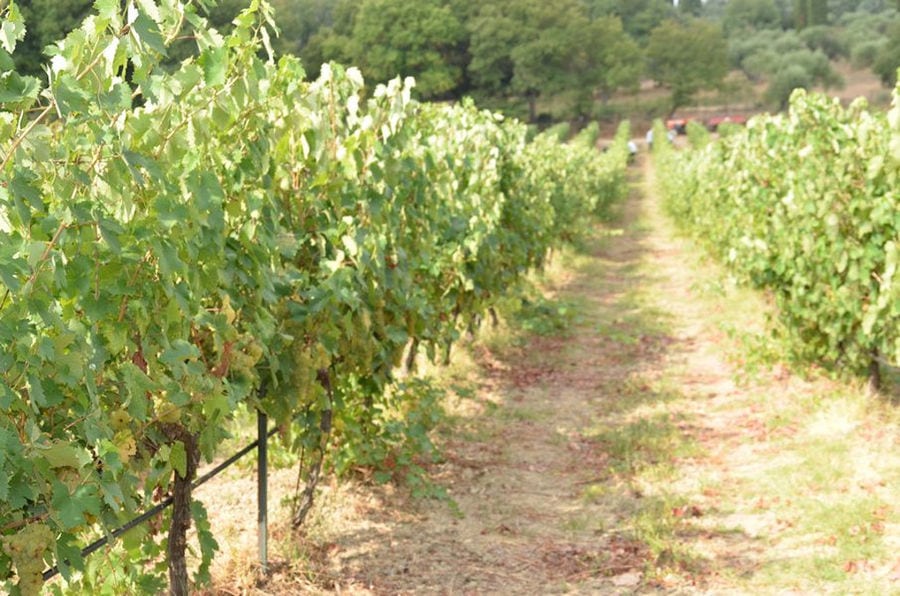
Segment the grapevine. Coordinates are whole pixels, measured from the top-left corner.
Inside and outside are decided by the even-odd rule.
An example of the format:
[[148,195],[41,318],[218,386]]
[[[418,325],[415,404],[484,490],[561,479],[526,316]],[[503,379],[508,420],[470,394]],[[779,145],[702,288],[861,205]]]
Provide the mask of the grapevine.
[[[10,54],[25,33],[15,2],[6,6],[0,42],[5,93],[0,108],[0,372],[0,505],[4,544],[16,544],[18,532],[40,533],[43,551],[28,562],[7,547],[0,556],[0,576],[10,590],[14,571],[23,590],[35,588],[35,568],[48,558],[58,563],[64,580],[92,590],[105,581],[77,550],[85,535],[107,532],[167,495],[174,495],[178,518],[168,534],[173,590],[183,592],[185,524],[204,525],[205,514],[188,489],[199,458],[212,461],[240,404],[263,409],[300,447],[321,445],[322,418],[334,416],[335,441],[350,418],[364,426],[376,413],[367,405],[390,394],[397,365],[411,345],[436,358],[459,337],[461,330],[521,283],[527,270],[541,266],[550,247],[577,232],[621,194],[625,130],[615,148],[602,157],[592,148],[540,138],[529,144],[525,127],[467,104],[452,106],[422,104],[412,99],[413,80],[397,80],[369,89],[356,69],[327,64],[313,81],[291,55],[274,60],[266,42],[273,19],[268,3],[252,0],[227,37],[208,27],[194,4],[171,0],[99,0],[83,26],[52,47],[47,81],[20,76],[11,67]],[[117,573],[118,591],[159,591],[161,572],[140,565],[168,550],[152,527],[150,540],[124,539],[131,559]],[[170,42],[185,36],[196,39],[196,54],[169,71],[159,66]],[[205,529],[200,534],[202,562],[193,579],[203,581],[215,544]]]
[[900,256],[900,205],[897,194],[900,159],[900,90],[895,90],[893,108],[888,115],[870,112],[862,99],[847,108],[824,96],[795,91],[788,114],[755,117],[745,131],[681,154],[662,144],[657,154],[662,191],[675,218],[743,281],[770,291],[777,307],[779,324],[776,330],[797,358],[856,374],[867,374],[873,386],[879,383],[880,367],[900,365],[900,278],[896,275]]

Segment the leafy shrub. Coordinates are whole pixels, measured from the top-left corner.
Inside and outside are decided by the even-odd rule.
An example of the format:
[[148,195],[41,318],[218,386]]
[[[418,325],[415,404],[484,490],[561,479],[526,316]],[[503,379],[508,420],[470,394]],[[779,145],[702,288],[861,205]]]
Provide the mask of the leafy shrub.
[[846,57],[849,52],[847,47],[839,36],[838,32],[834,27],[822,25],[809,27],[801,31],[800,36],[806,45],[810,50],[823,52],[830,60],[834,60],[840,57]]
[[851,62],[854,67],[859,69],[872,67],[878,58],[886,42],[882,39],[865,41],[858,44],[852,48],[850,54]]

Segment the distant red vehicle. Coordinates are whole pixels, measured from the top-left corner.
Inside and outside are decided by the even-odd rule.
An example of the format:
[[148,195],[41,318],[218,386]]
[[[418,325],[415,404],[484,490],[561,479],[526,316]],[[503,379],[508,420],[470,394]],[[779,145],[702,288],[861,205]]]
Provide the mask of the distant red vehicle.
[[666,120],[665,125],[668,130],[674,131],[678,134],[686,134],[686,128],[688,119],[682,118],[674,118]]
[[737,115],[727,115],[723,116],[718,116],[707,119],[706,123],[708,130],[715,132],[720,124],[725,123],[732,123],[742,125],[746,125],[747,119],[745,116]]

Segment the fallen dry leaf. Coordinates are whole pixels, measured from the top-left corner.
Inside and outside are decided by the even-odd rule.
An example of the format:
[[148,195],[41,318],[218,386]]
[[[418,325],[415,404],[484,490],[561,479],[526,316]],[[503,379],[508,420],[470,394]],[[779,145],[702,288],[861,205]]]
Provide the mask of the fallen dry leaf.
[[849,574],[853,574],[861,572],[870,571],[874,568],[870,561],[863,559],[859,560],[851,560],[846,562],[843,567],[844,571]]

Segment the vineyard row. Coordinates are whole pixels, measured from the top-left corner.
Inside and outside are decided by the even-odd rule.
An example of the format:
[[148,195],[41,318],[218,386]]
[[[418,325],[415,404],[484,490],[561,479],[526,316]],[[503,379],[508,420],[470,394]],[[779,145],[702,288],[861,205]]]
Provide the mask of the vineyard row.
[[[0,37],[0,410],[0,592],[39,594],[43,569],[56,563],[69,589],[156,593],[168,586],[172,594],[188,593],[187,528],[197,527],[200,561],[194,579],[205,581],[216,545],[202,506],[190,496],[200,458],[212,461],[240,407],[259,408],[281,427],[281,438],[298,451],[317,454],[336,441],[376,443],[383,431],[383,415],[419,398],[414,383],[399,383],[395,370],[418,352],[442,359],[464,329],[516,289],[529,271],[541,267],[550,248],[577,235],[625,191],[628,127],[623,126],[611,151],[597,153],[591,133],[566,145],[546,134],[529,141],[527,128],[472,106],[423,104],[412,99],[413,80],[367,87],[356,69],[330,65],[310,81],[295,57],[272,58],[269,42],[273,14],[265,1],[253,0],[226,37],[209,28],[192,3],[175,0],[100,0],[82,26],[51,48],[46,81],[16,74],[10,56],[25,33],[15,2],[7,5]],[[121,559],[84,561],[78,546],[171,496],[167,541],[154,538],[160,527],[135,528],[123,537]],[[196,39],[197,55],[169,71],[159,65],[169,46],[184,37]]]
[[740,280],[768,291],[777,307],[778,324],[775,329],[798,359],[869,377],[877,387],[882,369],[900,365],[900,106],[899,88],[889,114],[872,113],[862,99],[845,108],[835,99],[795,90],[787,114],[757,116],[742,130],[735,130],[712,143],[703,131],[693,129],[693,148],[682,152],[660,143],[655,155],[659,184],[667,205],[678,221]]

